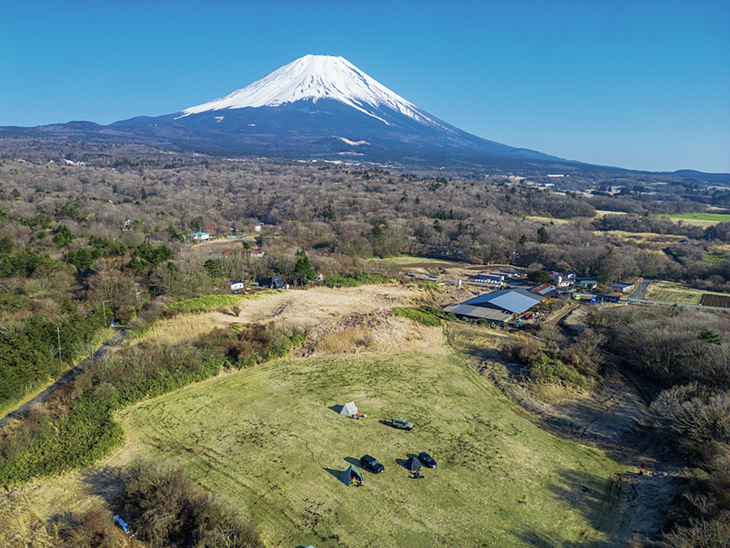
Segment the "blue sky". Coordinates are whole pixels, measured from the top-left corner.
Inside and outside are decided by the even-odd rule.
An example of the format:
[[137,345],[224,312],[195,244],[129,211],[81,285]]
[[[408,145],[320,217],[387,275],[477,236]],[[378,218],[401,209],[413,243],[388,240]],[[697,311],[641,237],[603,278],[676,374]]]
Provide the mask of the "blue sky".
[[0,0],[0,125],[31,126],[85,119],[104,124],[134,116],[167,114],[217,98],[267,75],[277,68],[307,54],[340,55],[401,96],[444,121],[484,138],[584,162],[664,172],[685,168],[730,173],[730,3],[726,0],[649,1],[589,0],[435,2],[430,0],[351,2],[330,0],[208,1],[108,1]]

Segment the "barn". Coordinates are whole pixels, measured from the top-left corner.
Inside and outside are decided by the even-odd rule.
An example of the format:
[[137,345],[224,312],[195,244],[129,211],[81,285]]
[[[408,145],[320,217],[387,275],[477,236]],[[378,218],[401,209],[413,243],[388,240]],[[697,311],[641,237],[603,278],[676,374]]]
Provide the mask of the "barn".
[[532,308],[544,300],[544,296],[528,290],[519,288],[483,294],[462,303],[446,307],[444,310],[461,318],[473,320],[482,319],[500,325],[504,325],[513,319],[515,315],[520,315]]

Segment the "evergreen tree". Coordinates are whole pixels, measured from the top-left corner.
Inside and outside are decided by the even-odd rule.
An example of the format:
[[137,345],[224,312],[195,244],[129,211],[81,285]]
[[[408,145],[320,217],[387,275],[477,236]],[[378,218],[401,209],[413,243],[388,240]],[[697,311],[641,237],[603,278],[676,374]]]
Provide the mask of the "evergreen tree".
[[309,260],[308,256],[304,250],[301,250],[296,252],[297,259],[294,270],[296,275],[305,279],[308,281],[314,281],[316,278],[316,273]]

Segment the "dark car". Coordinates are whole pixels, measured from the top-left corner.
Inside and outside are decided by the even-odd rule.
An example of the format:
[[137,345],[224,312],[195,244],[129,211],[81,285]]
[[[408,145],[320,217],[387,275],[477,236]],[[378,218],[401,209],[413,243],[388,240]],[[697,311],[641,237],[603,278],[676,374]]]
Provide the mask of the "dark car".
[[419,460],[427,467],[430,468],[435,468],[437,465],[436,461],[427,453],[425,452],[421,452],[418,456]]
[[380,463],[373,457],[369,455],[365,455],[360,459],[360,463],[362,467],[376,474],[384,471],[384,466]]

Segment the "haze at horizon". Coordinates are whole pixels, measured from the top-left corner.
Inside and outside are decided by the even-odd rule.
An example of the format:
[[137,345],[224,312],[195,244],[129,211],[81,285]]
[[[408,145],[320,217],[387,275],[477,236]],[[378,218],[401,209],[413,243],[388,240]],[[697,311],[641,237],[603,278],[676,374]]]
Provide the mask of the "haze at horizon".
[[723,2],[499,2],[442,4],[437,2],[372,2],[362,7],[321,0],[312,2],[277,1],[264,6],[247,2],[216,1],[97,3],[70,1],[2,3],[3,15],[0,26],[0,126],[34,126],[82,119],[104,124],[136,116],[168,114],[215,99],[256,80],[305,54],[339,55],[420,108],[461,129],[490,140],[584,162],[642,170],[669,171],[686,168],[710,172],[730,172],[730,4]]

